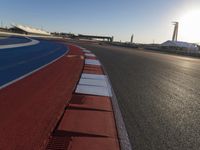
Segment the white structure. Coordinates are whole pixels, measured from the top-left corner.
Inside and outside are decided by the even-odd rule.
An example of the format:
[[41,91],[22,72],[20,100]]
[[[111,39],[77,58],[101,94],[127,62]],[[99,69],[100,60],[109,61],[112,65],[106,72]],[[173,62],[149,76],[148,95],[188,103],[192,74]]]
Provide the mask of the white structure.
[[19,29],[31,34],[47,35],[51,35],[49,32],[39,29],[34,28],[29,26],[21,25],[16,25],[12,24],[12,26]]
[[177,22],[173,22],[174,26],[174,30],[172,38],[172,41],[169,40],[161,44],[162,47],[177,47],[182,48],[186,50],[194,51],[198,51],[199,49],[197,45],[197,44],[185,42],[179,41],[177,41],[178,37],[178,29],[179,23]]
[[169,41],[171,40],[167,41],[161,44],[161,46],[168,47],[176,47],[185,48],[189,50],[199,51],[198,50],[198,48],[196,44],[184,42],[178,41]]

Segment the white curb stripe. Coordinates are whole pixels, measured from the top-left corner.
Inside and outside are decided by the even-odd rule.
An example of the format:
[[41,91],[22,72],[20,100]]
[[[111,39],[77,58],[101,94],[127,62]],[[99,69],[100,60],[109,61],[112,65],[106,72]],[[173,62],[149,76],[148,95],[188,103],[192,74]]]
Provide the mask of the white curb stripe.
[[104,80],[108,78],[104,75],[90,74],[86,73],[82,73],[81,78],[92,79],[100,80]]
[[[116,121],[117,129],[119,135],[120,149],[125,150],[132,150],[132,146],[131,146],[127,131],[125,126],[123,118],[120,110],[116,96],[111,86],[109,78],[105,75],[100,75],[88,74],[84,73],[81,75],[81,79],[89,79],[102,80],[106,79],[107,84],[109,88],[108,89],[110,93],[111,97],[112,103],[113,108]],[[75,90],[78,91],[80,90],[80,88],[85,88],[83,86],[81,87],[78,89]],[[103,69],[105,68],[102,65]],[[83,92],[82,94],[84,94]]]
[[85,64],[90,65],[95,65],[100,66],[102,64],[97,60],[89,59],[85,59]]
[[87,94],[91,95],[106,96],[110,96],[110,93],[109,93],[107,88],[105,87],[94,86],[86,85],[81,85],[79,84],[76,89],[76,93]]
[[111,97],[112,95],[111,86],[108,81],[107,76],[103,75],[90,74],[86,74],[84,72],[81,76],[81,78],[79,82],[75,92],[78,93],[85,94],[102,96],[106,96]]
[[87,79],[81,78],[79,82],[79,84],[85,85],[89,85],[100,86],[107,87],[107,84],[105,80],[101,80],[91,79]]

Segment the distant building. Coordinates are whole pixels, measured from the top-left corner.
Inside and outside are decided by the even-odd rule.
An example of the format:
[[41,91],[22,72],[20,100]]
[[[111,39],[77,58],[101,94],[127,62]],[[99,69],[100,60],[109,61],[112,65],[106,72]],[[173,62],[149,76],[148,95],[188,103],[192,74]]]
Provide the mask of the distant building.
[[161,44],[162,47],[167,48],[172,48],[182,50],[198,51],[199,49],[198,45],[193,43],[184,42],[182,41],[178,41],[178,33],[179,23],[177,22],[173,22],[174,28],[173,37],[172,35],[172,40],[169,40]]
[[72,33],[64,33],[60,32],[62,33],[56,32],[52,32],[51,35],[65,38],[76,38],[76,35]]
[[40,35],[44,35],[48,36],[51,35],[49,32],[39,29],[28,26],[22,25],[12,25],[12,28],[10,28],[10,31],[17,33],[26,34],[31,34]]
[[88,35],[78,34],[77,38],[78,37],[80,39],[89,39],[90,40],[95,39],[108,40],[109,42],[113,42],[114,38],[112,35],[112,37],[106,36],[102,36]]
[[171,40],[167,41],[161,44],[161,46],[166,47],[176,47],[185,49],[189,50],[198,51],[199,49],[197,44],[190,43],[178,41],[169,41]]

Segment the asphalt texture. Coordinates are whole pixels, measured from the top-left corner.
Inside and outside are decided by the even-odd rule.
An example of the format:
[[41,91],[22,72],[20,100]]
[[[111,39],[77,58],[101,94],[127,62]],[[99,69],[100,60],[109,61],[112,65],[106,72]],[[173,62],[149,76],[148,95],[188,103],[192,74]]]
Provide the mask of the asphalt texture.
[[200,59],[196,59],[192,58],[159,53],[141,50],[110,46],[103,46],[96,44],[81,44],[77,44],[84,47],[95,53],[104,66],[108,74],[118,100],[119,104],[126,126],[132,146],[134,150],[200,150]]
[[[44,40],[40,40],[39,39],[40,43],[32,46],[16,47],[18,48],[1,49],[0,52],[0,86],[2,86],[34,70],[49,63],[62,55],[67,52],[68,49],[67,49],[66,45],[59,43],[54,42],[52,41]],[[0,40],[0,46],[2,41],[6,41],[7,44],[19,43],[23,43],[30,39],[27,39],[23,37],[12,37],[14,38],[9,38]]]

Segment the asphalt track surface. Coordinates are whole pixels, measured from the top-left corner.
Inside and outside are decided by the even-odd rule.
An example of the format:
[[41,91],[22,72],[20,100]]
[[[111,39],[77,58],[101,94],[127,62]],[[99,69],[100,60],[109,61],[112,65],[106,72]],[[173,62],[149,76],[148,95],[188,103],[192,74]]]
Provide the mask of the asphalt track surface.
[[164,54],[153,52],[149,52],[142,50],[131,49],[111,46],[102,46],[95,44],[78,44],[88,49],[95,53],[106,69],[110,78],[120,106],[133,149],[136,150],[200,150],[200,60],[192,58],[172,55]]
[[[58,43],[50,41],[39,39],[40,43],[32,46],[27,46],[15,48],[3,49],[0,50],[0,87],[36,69],[49,63],[62,55],[67,52],[67,49],[65,45]],[[30,40],[26,38],[22,37],[10,37],[12,38],[2,39],[0,41],[0,46],[2,42],[8,44],[16,44],[29,42]]]

